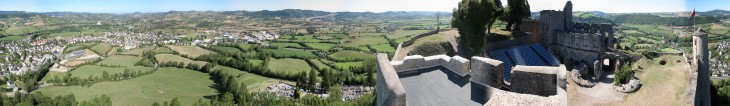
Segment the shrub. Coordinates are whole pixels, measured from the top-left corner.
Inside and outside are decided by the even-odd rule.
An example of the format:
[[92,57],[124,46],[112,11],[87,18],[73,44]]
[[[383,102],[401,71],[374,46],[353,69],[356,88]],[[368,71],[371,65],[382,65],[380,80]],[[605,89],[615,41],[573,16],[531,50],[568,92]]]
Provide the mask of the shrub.
[[627,82],[631,77],[632,76],[630,76],[633,71],[631,69],[630,64],[624,64],[626,65],[622,65],[620,69],[615,72],[615,76],[614,81],[613,80],[614,85],[619,85]]

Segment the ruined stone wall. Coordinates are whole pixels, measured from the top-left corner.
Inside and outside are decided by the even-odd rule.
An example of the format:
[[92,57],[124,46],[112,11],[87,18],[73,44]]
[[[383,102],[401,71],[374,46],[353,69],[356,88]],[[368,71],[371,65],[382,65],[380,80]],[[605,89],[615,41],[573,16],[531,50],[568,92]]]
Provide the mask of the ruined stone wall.
[[532,42],[540,42],[542,38],[542,30],[543,30],[541,26],[540,21],[536,20],[524,20],[520,26],[519,26],[520,31],[523,31],[531,34],[531,38]]
[[376,101],[377,105],[390,106],[406,106],[406,93],[404,87],[403,87],[397,74],[391,65],[387,57],[387,54],[379,53],[377,55],[378,64],[377,81],[376,88],[377,92],[376,97]]
[[511,91],[518,93],[532,94],[536,95],[545,96],[556,95],[558,90],[553,88],[558,88],[557,83],[558,77],[557,75],[560,70],[559,67],[543,66],[526,66],[518,65],[514,67],[510,75],[511,79]]
[[541,26],[545,26],[543,27],[542,38],[543,36],[542,44],[546,45],[551,44],[556,41],[555,40],[555,36],[558,34],[555,34],[561,31],[565,31],[565,13],[562,11],[548,10],[544,10],[540,12],[540,20]]

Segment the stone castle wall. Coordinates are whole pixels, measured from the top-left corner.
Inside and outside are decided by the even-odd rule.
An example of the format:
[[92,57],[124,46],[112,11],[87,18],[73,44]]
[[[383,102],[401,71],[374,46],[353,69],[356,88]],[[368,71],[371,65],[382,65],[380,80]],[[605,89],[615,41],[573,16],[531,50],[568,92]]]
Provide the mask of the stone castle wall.
[[[542,35],[542,28],[543,28],[540,23],[540,21],[534,20],[524,20],[520,26],[520,31],[522,31],[530,33],[532,35]],[[541,42],[539,41],[543,38],[540,36],[531,36],[531,41],[534,42]]]
[[397,74],[391,65],[388,59],[386,54],[379,53],[377,56],[378,64],[377,81],[376,88],[377,92],[376,105],[383,106],[406,106],[406,93],[404,88],[401,83]]

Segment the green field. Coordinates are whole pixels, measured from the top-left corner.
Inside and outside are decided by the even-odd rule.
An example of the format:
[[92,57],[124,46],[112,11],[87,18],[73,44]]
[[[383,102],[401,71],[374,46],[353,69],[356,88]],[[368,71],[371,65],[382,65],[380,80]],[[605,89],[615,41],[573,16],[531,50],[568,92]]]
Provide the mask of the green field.
[[388,44],[379,44],[381,45],[376,45],[370,46],[378,52],[383,53],[391,53],[395,52],[395,48],[392,47]]
[[113,56],[110,56],[97,63],[96,64],[96,65],[111,66],[133,66],[134,64],[142,59],[142,57],[132,56],[115,55],[111,55]]
[[165,47],[158,47],[157,49],[153,50],[155,53],[160,54],[172,54],[175,52],[169,48]]
[[680,53],[681,51],[675,49],[669,48],[665,48],[660,50],[663,52],[670,53]]
[[296,83],[290,81],[271,78],[265,77],[255,74],[247,72],[232,68],[219,65],[218,65],[212,69],[215,70],[219,70],[223,73],[227,73],[230,75],[234,75],[237,79],[239,83],[245,83],[250,92],[253,92],[264,91],[266,87],[272,85],[281,81],[282,82],[295,85],[294,84]]
[[187,55],[194,58],[195,57],[206,54],[213,53],[213,52],[199,47],[197,46],[182,46],[172,45],[168,45],[166,46],[173,50],[181,54],[182,55]]
[[363,37],[357,37],[345,39],[342,41],[344,41],[343,46],[355,47],[360,46],[369,45],[386,44],[389,42],[384,38],[379,36],[365,36]]
[[275,56],[278,57],[288,57],[305,58],[314,58],[318,57],[311,52],[302,50],[288,49],[264,49],[262,51],[264,52],[271,53]]
[[122,52],[118,53],[120,54],[129,55],[135,55],[140,56],[142,55],[144,51],[151,51],[155,48],[153,47],[143,47],[141,48],[137,48]]
[[330,69],[331,69],[333,68],[329,66],[320,61],[320,59],[309,59],[309,61],[310,61],[317,67],[313,67],[313,68],[317,68],[317,70]]
[[253,44],[240,43],[239,42],[238,47],[242,49],[247,50],[251,49],[253,46]]
[[13,41],[22,40],[27,38],[29,37],[21,36],[7,36],[0,38],[0,41]]
[[338,62],[333,64],[334,66],[335,67],[339,69],[348,70],[351,68],[349,67],[362,67],[363,65],[362,61],[359,61],[355,62]]
[[304,48],[303,46],[297,43],[271,43],[270,46],[272,46],[280,48]]
[[186,64],[190,64],[191,63],[195,64],[199,66],[203,66],[209,62],[201,61],[196,61],[176,55],[170,54],[158,54],[154,56],[158,61],[159,62],[168,62],[172,61],[177,62],[182,62]]
[[123,73],[125,69],[131,70],[129,71],[132,72],[147,72],[152,70],[152,68],[150,67],[135,66],[123,67],[107,67],[95,65],[84,65],[82,66],[71,71],[70,70],[71,77],[85,78],[94,77],[94,76],[98,77],[102,77],[104,71],[111,75],[116,73],[119,74]]
[[162,101],[169,101],[176,97],[179,99],[182,104],[193,104],[194,102],[202,99],[208,101],[205,97],[208,96],[214,96],[218,94],[218,91],[214,88],[215,84],[208,74],[186,69],[176,68],[161,68],[158,70],[151,74],[126,80],[118,81],[111,81],[96,83],[89,87],[73,86],[66,87],[62,86],[54,86],[41,88],[33,92],[39,92],[52,97],[70,94],[74,94],[78,102],[79,101],[87,101],[103,94],[110,96],[114,106],[127,105],[147,106],[152,104],[155,102],[162,103]]
[[406,38],[411,38],[415,36],[416,35],[428,32],[431,30],[396,30],[394,33],[390,34],[387,35],[389,39],[393,39]]
[[234,53],[237,52],[241,52],[238,48],[223,46],[212,46],[214,47],[210,47],[213,49],[225,52],[230,52]]
[[291,75],[306,71],[308,71],[312,69],[306,61],[298,59],[286,58],[282,59],[273,59],[270,61],[269,62],[267,67],[272,71],[276,72],[283,73]]
[[261,60],[248,60],[250,61],[252,65],[256,66],[260,66],[264,64],[262,63],[265,61]]
[[329,58],[340,61],[345,61],[358,60],[362,60],[370,58],[374,58],[374,55],[367,53],[363,52],[351,51],[342,51],[335,53],[328,55]]
[[63,53],[67,53],[77,50],[81,50],[89,48],[97,44],[98,43],[92,42],[84,42],[86,43],[81,43],[71,44],[66,47],[63,51]]
[[98,54],[105,54],[111,50],[112,49],[112,45],[109,43],[100,43],[90,48],[90,50],[91,50]]
[[329,50],[336,46],[338,44],[326,43],[305,43],[305,45],[308,45],[306,46],[313,48],[311,49],[324,50]]
[[63,78],[67,75],[69,74],[66,72],[60,72],[50,71],[38,82],[45,82],[51,80],[55,78],[58,78],[59,80],[63,80]]

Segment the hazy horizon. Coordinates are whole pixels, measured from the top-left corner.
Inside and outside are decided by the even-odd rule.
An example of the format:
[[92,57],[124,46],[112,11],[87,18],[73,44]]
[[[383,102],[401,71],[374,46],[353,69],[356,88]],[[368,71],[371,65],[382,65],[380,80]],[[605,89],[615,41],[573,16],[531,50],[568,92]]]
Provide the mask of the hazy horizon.
[[[135,0],[106,0],[102,1],[90,0],[38,0],[16,1],[0,0],[0,11],[54,12],[78,12],[101,13],[132,13],[136,12],[151,13],[157,12],[180,11],[238,11],[243,10],[250,11],[295,9],[324,11],[331,12],[377,12],[402,11],[451,12],[457,5],[460,0],[350,0],[346,1],[340,0],[269,0],[265,1],[245,0]],[[695,7],[697,11],[726,10],[730,10],[730,7],[721,6],[721,4],[730,4],[730,1],[714,0],[703,0],[701,1],[693,0],[604,0],[599,1],[593,0],[572,0],[574,11],[600,11],[608,13],[641,13],[664,12],[683,12],[690,11]],[[528,0],[531,6],[531,11],[536,12],[543,10],[561,10],[568,0]],[[506,0],[501,0],[504,5],[508,5]]]

